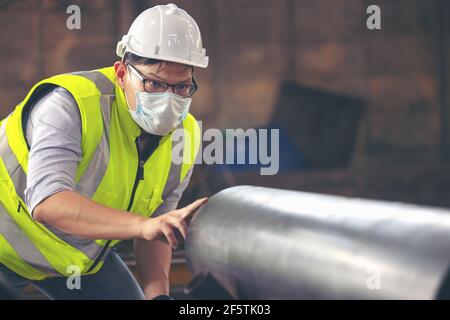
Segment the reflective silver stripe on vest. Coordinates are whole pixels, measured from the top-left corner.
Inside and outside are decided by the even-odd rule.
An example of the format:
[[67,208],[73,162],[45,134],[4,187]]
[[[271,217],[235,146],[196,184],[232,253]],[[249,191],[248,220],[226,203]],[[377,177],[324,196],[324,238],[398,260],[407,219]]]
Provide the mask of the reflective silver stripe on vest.
[[115,90],[114,84],[102,73],[98,71],[92,70],[94,71],[82,71],[70,73],[71,74],[81,76],[88,79],[94,83],[101,93],[103,95],[107,95],[114,94]]
[[[40,271],[50,275],[59,275],[35,246],[28,238],[13,220],[4,207],[0,203],[0,234],[4,237],[19,256],[27,263]],[[16,214],[24,214],[22,212]]]
[[55,235],[71,246],[77,249],[85,254],[90,260],[94,260],[99,253],[100,253],[104,246],[99,245],[93,240],[88,239],[66,233],[50,225],[44,223],[43,225]]
[[[178,164],[177,164],[172,161],[171,160],[171,165],[169,171],[167,181],[164,188],[162,195],[162,199],[165,201],[167,198],[172,192],[172,191],[176,189],[180,182],[182,163]],[[182,143],[183,145],[183,153],[187,151],[185,150],[184,149],[184,140],[185,138],[184,134],[184,130],[182,130],[183,134],[180,136],[180,140],[176,143]],[[180,123],[177,127],[177,129],[183,129],[183,123]],[[172,150],[174,146],[172,144]]]
[[24,200],[24,191],[26,187],[26,182],[27,178],[15,155],[9,145],[6,133],[6,123],[9,117],[9,115],[3,122],[0,128],[0,155],[9,175],[11,178],[16,190],[16,192],[21,199]]
[[112,102],[113,104],[114,96],[112,95],[102,95],[100,98],[100,104],[102,112],[104,133],[105,133],[107,140],[109,146],[109,144],[111,116]]
[[[0,203],[0,233],[20,257],[26,262],[37,269],[48,274],[54,275],[58,274],[36,247],[28,238],[14,221],[4,207]],[[8,143],[6,132],[6,123],[9,117],[9,115],[2,123],[0,130],[0,156],[13,183],[17,194],[23,201],[24,197],[24,191],[26,187],[26,175],[16,158]],[[18,212],[15,214],[23,214],[23,212]]]
[[109,160],[109,142],[107,137],[105,133],[103,133],[102,137],[87,168],[81,177],[80,180],[76,186],[76,191],[81,194],[89,198],[92,198],[104,175],[108,166]]
[[77,72],[76,75],[82,76],[94,82],[101,93],[100,100],[100,104],[103,121],[103,133],[101,139],[87,168],[80,179],[76,187],[77,192],[90,198],[93,196],[103,177],[106,172],[108,165],[110,156],[109,137],[109,133],[111,117],[111,108],[114,97],[114,92],[115,88],[113,83],[103,74],[97,71],[91,71],[89,72]]

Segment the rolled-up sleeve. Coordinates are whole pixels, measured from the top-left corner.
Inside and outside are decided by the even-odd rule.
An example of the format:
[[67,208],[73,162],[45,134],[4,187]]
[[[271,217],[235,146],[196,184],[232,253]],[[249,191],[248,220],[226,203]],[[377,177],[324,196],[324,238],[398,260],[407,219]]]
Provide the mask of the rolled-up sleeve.
[[66,190],[75,190],[75,176],[78,165],[82,158],[81,143],[81,121],[79,112],[76,102],[69,92],[62,88],[56,88],[38,101],[31,110],[27,123],[26,136],[30,148],[28,164],[27,187],[25,191],[25,202],[31,214],[36,206],[46,198],[58,192]]

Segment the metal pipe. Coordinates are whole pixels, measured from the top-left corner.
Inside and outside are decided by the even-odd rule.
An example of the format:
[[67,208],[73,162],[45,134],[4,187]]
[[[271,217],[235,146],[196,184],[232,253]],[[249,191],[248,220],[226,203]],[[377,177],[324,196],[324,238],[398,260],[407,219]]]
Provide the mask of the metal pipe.
[[239,186],[223,190],[210,198],[207,204],[200,208],[191,222],[185,246],[188,265],[194,273],[209,272],[234,298],[241,299],[432,299],[449,298],[450,236],[450,211],[441,209],[402,204],[251,186]]

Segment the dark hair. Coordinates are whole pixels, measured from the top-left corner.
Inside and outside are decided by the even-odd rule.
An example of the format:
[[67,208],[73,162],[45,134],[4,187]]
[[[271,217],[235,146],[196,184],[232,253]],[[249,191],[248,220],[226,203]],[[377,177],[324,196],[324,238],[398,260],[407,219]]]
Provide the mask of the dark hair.
[[156,64],[161,63],[164,61],[156,59],[142,57],[134,54],[130,52],[126,52],[123,57],[122,61],[126,64],[135,64],[152,65]]
[[[144,65],[149,65],[160,64],[160,66],[165,63],[169,64],[174,62],[159,60],[160,59],[147,58],[139,56],[130,52],[125,52],[125,53],[122,59],[122,62],[126,64],[139,65],[139,64]],[[194,67],[192,66],[186,66],[186,68],[192,68],[192,71],[194,71]]]

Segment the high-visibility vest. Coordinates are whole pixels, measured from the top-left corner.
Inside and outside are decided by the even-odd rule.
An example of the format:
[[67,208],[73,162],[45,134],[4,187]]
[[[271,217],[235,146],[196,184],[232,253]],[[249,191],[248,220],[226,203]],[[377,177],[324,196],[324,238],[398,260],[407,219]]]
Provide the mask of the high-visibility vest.
[[[101,268],[105,257],[118,240],[91,240],[67,234],[48,225],[39,223],[32,218],[24,201],[24,191],[26,187],[29,147],[26,142],[22,120],[24,113],[36,99],[52,87],[59,86],[69,91],[76,101],[81,115],[82,133],[81,143],[82,157],[76,172],[76,191],[102,205],[149,217],[186,176],[194,162],[200,144],[200,130],[195,118],[190,114],[180,123],[176,140],[173,132],[162,137],[153,153],[147,161],[139,161],[136,140],[142,131],[130,116],[123,91],[116,83],[113,66],[97,70],[58,75],[44,80],[36,84],[24,99],[9,116],[0,122],[0,263],[25,278],[39,280],[54,276],[69,276],[77,269],[83,274],[93,274]],[[172,161],[176,149],[183,162]]]

